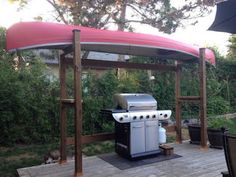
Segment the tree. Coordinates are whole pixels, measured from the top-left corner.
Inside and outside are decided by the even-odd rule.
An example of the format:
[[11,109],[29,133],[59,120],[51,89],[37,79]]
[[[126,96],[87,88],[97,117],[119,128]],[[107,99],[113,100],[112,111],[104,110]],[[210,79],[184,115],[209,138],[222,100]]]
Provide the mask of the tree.
[[230,36],[228,41],[229,41],[230,44],[228,46],[229,50],[228,48],[228,56],[233,59],[234,57],[236,60],[236,35],[234,34]]
[[[183,4],[176,8],[170,0],[108,0],[49,0],[45,0],[53,6],[57,15],[55,20],[62,22],[66,24],[80,24],[80,25],[98,28],[106,28],[109,24],[113,24],[117,25],[119,30],[127,29],[132,30],[133,28],[132,24],[137,23],[142,24],[146,24],[156,28],[166,33],[170,33],[174,32],[178,27],[182,26],[184,22],[188,21],[194,24],[197,22],[195,18],[197,17],[201,17],[209,13],[211,10],[209,7],[214,5],[214,0],[186,0],[177,3]],[[24,6],[27,0],[10,0],[13,1],[17,1],[22,3]]]

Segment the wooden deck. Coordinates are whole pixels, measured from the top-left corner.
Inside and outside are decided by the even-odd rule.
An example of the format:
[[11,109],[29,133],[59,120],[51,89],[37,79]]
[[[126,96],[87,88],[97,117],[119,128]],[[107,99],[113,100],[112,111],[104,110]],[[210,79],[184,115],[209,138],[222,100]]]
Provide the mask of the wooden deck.
[[[83,169],[85,177],[221,177],[221,171],[227,170],[224,154],[223,150],[209,149],[208,151],[200,150],[200,146],[192,145],[186,142],[182,144],[173,144],[174,149],[174,153],[182,156],[182,157],[170,160],[164,161],[136,167],[125,170],[121,170],[104,161],[97,156],[87,157],[83,157]],[[25,168],[19,169],[17,171],[20,177],[68,177],[73,176],[74,168],[74,161],[70,161],[66,164],[61,165],[57,164],[43,165]]]

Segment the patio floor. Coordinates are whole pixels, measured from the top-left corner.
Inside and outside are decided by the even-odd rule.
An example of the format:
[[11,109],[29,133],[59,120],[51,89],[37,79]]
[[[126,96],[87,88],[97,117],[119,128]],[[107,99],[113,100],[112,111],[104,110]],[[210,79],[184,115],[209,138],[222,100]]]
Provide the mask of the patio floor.
[[[182,144],[171,144],[174,148],[174,153],[182,156],[182,157],[164,161],[136,167],[130,168],[125,170],[121,170],[106,162],[100,158],[96,156],[88,157],[83,157],[83,172],[85,177],[221,177],[221,171],[226,171],[227,169],[223,150],[213,149],[209,148],[209,150],[207,151],[200,150],[200,146],[196,145],[189,144],[187,141]],[[58,164],[53,164],[36,166],[32,167],[22,168],[17,170],[19,177],[68,177],[73,176],[74,168],[74,161],[70,161],[67,163],[62,165]]]

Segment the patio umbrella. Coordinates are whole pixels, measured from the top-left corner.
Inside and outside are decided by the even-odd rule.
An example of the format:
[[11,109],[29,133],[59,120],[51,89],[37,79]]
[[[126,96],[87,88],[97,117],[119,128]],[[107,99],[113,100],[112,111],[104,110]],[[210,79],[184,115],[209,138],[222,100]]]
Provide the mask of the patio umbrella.
[[236,0],[227,0],[222,2],[221,2],[217,4],[217,10],[214,22],[213,23],[210,27],[209,30],[216,31],[226,32],[235,34],[236,32]]

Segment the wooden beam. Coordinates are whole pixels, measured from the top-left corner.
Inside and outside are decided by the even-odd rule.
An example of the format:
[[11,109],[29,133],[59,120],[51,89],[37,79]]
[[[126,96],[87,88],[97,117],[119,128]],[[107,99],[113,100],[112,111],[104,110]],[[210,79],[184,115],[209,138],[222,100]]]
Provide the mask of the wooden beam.
[[100,141],[111,140],[115,139],[115,133],[103,133],[103,134],[87,135],[82,137],[82,143],[85,144],[97,141]]
[[175,63],[177,70],[176,68],[175,77],[175,101],[176,99],[175,104],[175,108],[176,116],[175,114],[176,122],[176,142],[178,143],[182,143],[182,139],[181,122],[181,105],[179,100],[181,92],[180,82],[181,72],[181,66],[179,62],[177,60]]
[[62,104],[66,106],[70,106],[74,107],[75,100],[73,99],[62,99],[60,100]]
[[178,99],[179,102],[199,102],[200,100],[200,96],[180,96]]
[[134,63],[118,61],[103,61],[87,59],[86,60],[82,60],[82,63],[83,67],[87,67],[102,68],[117,68],[134,69],[152,70],[165,71],[175,71],[175,66],[160,64],[150,64],[138,63]]
[[[100,141],[113,140],[115,137],[115,133],[99,133],[101,134],[86,135],[82,136],[82,144],[84,144]],[[67,145],[73,145],[74,143],[74,137],[67,137]]]
[[[86,135],[82,136],[82,144],[85,144],[94,142],[110,140],[114,140],[115,138],[115,133],[98,133],[100,134]],[[165,128],[167,132],[172,132],[176,131],[176,126],[174,125],[170,125],[172,126],[166,126],[162,127]],[[74,142],[74,137],[67,137],[66,142],[67,145],[74,145],[75,141]]]
[[82,86],[81,77],[82,71],[81,56],[80,35],[80,31],[78,30],[73,30],[73,44],[74,48],[73,55],[74,53],[73,59],[74,57],[74,89],[75,109],[75,122],[74,120],[75,128],[75,173],[74,177],[82,177],[83,175],[82,162],[82,91],[81,84]]
[[[157,64],[152,64],[136,63],[117,61],[108,61],[98,60],[88,59],[84,59],[83,58],[82,63],[83,68],[104,69],[115,68],[136,69],[150,70],[167,71],[175,71],[176,69],[176,67],[171,65]],[[66,61],[68,65],[70,65],[72,64],[71,60],[72,62],[71,58],[66,58]]]
[[202,149],[206,149],[208,148],[207,143],[207,128],[206,111],[207,107],[206,106],[206,74],[205,57],[205,48],[200,48],[199,54],[200,52],[199,65],[199,71],[200,89],[200,113],[201,131],[201,147]]
[[68,54],[72,53],[73,51],[72,45],[71,47],[70,45],[68,46],[67,47],[63,49],[63,54],[62,54],[64,57]]
[[60,61],[59,65],[59,69],[60,85],[60,152],[61,156],[60,163],[65,163],[67,159],[66,158],[66,140],[67,134],[66,136],[67,118],[67,113],[66,115],[67,108],[66,108],[61,100],[66,98],[67,97],[66,84],[66,67],[64,61],[65,61],[64,56],[61,55],[59,61]]

